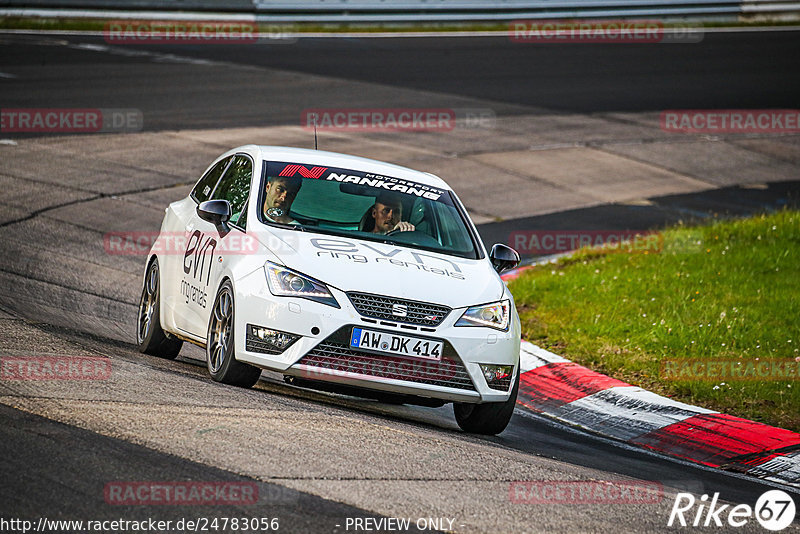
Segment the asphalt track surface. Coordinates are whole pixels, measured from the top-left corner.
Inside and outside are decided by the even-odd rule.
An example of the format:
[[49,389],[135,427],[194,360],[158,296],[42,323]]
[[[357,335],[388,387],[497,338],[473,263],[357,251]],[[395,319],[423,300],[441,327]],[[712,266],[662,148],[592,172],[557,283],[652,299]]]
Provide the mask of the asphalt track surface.
[[[128,216],[156,229],[165,203],[186,193],[184,186],[146,191],[126,208],[101,201],[80,225],[35,209],[39,198],[27,197],[29,215],[14,217],[15,206],[5,205],[2,271],[3,353],[47,353],[109,356],[114,372],[109,383],[70,384],[0,383],[2,401],[0,514],[4,517],[89,519],[206,516],[280,517],[285,532],[345,532],[346,517],[450,517],[458,532],[650,532],[663,531],[676,492],[719,493],[725,502],[753,504],[769,484],[665,459],[559,426],[520,411],[500,437],[482,438],[459,433],[449,409],[400,407],[293,388],[266,372],[254,391],[222,387],[207,379],[199,350],[189,346],[175,363],[139,355],[131,345],[132,326],[141,258],[109,258],[88,243],[87,235]],[[257,47],[138,47],[159,55],[166,66],[153,76],[152,57],[105,49],[101,37],[0,36],[0,70],[17,76],[0,80],[1,107],[137,108],[146,115],[146,131],[298,124],[301,110],[311,107],[489,106],[499,117],[550,111],[649,111],[673,108],[797,108],[800,80],[796,65],[800,44],[796,31],[761,34],[708,34],[700,45],[523,47],[501,39],[316,39]],[[251,481],[259,485],[261,499],[255,507],[114,507],[103,500],[103,486],[109,482],[147,480]],[[666,495],[653,504],[535,505],[509,502],[509,484],[516,480],[620,480],[660,481]],[[779,206],[796,197],[797,183],[782,182],[757,199],[735,191],[722,202],[733,214]],[[674,213],[708,211],[714,192],[682,200]],[[107,278],[81,281],[82,261],[88,272],[108,272]],[[37,161],[33,150],[30,164],[52,172],[57,163]],[[170,158],[170,153],[144,146],[147,157]],[[619,207],[598,207],[602,214],[623,217]],[[563,216],[594,218],[598,213],[583,211]],[[52,282],[57,279],[74,281],[70,291]],[[651,209],[647,218],[663,220],[663,210]],[[206,61],[242,66],[234,71]]]
[[[587,112],[681,109],[796,108],[800,82],[796,61],[800,51],[800,31],[780,31],[768,33],[708,33],[700,43],[669,43],[654,45],[547,45],[514,43],[505,37],[471,38],[369,39],[360,38],[304,39],[283,44],[183,46],[113,46],[119,52],[111,58],[103,51],[77,50],[62,46],[45,46],[53,40],[31,35],[27,40],[44,46],[27,46],[21,36],[3,42],[3,67],[36,70],[35,85],[29,80],[3,81],[3,107],[14,107],[46,102],[51,107],[138,108],[147,116],[147,130],[211,127],[215,128],[299,123],[302,109],[326,107],[425,107],[454,102],[454,96],[488,101],[497,115],[544,110]],[[216,77],[204,70],[185,69],[185,61],[163,57],[164,64],[178,63],[155,78],[148,66],[152,59],[134,54],[142,51],[277,70],[267,77],[246,68],[234,76]],[[373,91],[350,93],[355,85],[335,83],[327,77],[416,90],[411,101]],[[106,47],[103,37],[63,37],[54,39]],[[106,75],[87,86],[81,73]],[[324,77],[300,81],[290,73],[305,73]],[[428,94],[427,101],[421,100],[420,90]]]

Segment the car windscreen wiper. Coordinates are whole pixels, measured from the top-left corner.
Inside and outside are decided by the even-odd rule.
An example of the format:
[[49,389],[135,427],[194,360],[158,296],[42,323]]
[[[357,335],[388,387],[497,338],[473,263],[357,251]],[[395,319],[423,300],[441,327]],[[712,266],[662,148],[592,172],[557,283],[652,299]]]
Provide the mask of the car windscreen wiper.
[[285,229],[300,231],[306,231],[306,229],[301,225],[288,224],[270,221],[268,225],[279,227]]

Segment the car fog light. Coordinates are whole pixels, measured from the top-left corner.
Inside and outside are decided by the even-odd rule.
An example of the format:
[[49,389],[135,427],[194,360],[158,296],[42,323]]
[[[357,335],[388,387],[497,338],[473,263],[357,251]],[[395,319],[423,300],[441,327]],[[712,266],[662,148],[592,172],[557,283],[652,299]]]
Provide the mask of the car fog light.
[[480,367],[488,386],[493,389],[507,391],[510,385],[514,369],[514,367],[510,365],[499,365],[481,364]]
[[248,351],[270,353],[281,353],[299,338],[299,336],[292,334],[259,326],[248,324],[246,339]]

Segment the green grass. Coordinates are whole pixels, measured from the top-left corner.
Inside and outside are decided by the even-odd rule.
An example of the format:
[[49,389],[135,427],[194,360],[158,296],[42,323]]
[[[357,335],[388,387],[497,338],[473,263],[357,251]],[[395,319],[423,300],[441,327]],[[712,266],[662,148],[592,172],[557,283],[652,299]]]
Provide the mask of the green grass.
[[800,212],[785,210],[778,213],[696,227],[675,227],[664,231],[662,249],[653,253],[629,253],[584,249],[554,264],[535,267],[509,284],[522,319],[524,338],[593,369],[675,399],[800,432],[800,380],[674,381],[661,378],[661,365],[664,360],[689,359],[751,361],[769,359],[800,360]]
[[[508,23],[431,23],[427,24],[419,23],[395,23],[391,24],[373,23],[369,24],[333,23],[258,23],[259,31],[267,33],[272,32],[307,33],[386,32],[405,32],[409,31],[420,32],[471,31],[507,31],[509,27]],[[80,18],[26,17],[0,17],[0,29],[64,30],[73,31],[103,31],[109,20],[126,20],[116,19],[111,15],[106,19]],[[161,20],[154,16],[152,20]]]

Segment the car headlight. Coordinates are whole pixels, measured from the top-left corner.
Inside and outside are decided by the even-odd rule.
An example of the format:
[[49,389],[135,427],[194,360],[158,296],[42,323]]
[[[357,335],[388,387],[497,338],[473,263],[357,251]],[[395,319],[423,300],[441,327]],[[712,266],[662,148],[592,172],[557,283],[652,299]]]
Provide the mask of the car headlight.
[[494,303],[471,307],[466,310],[461,317],[455,324],[455,326],[484,326],[504,331],[507,330],[510,322],[510,300],[502,300]]
[[272,294],[276,296],[283,296],[303,298],[311,300],[335,307],[340,308],[338,303],[325,284],[307,276],[301,274],[282,266],[268,262],[265,266],[267,279],[269,288]]

